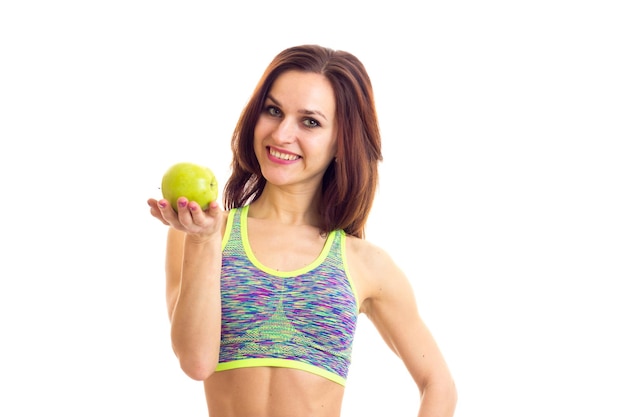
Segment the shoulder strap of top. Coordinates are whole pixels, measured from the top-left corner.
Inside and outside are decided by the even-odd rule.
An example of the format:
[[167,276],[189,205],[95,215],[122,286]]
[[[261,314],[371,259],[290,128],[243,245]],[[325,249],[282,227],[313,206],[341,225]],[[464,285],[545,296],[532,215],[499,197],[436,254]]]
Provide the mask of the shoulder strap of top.
[[241,208],[234,208],[229,211],[226,225],[222,241],[222,250],[224,249],[231,235],[234,223],[239,223],[239,221]]

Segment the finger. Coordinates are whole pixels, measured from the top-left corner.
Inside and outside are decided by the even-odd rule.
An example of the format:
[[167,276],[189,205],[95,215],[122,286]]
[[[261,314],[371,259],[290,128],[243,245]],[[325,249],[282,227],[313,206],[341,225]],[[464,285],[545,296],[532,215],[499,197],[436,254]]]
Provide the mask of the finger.
[[193,201],[188,201],[188,209],[191,215],[194,224],[199,226],[203,226],[205,225],[208,212],[204,212],[201,207],[197,202]]
[[207,211],[210,215],[214,217],[220,212],[220,208],[218,202],[216,201],[214,201],[209,204]]
[[171,205],[166,199],[162,199],[157,202],[157,206],[160,212],[161,217],[166,224],[179,228],[180,224],[178,220],[178,214]]
[[184,197],[180,197],[177,201],[177,221],[184,227],[188,229],[193,225],[193,221],[189,206],[190,202]]
[[150,214],[166,225],[170,224],[163,218],[160,207],[159,208],[157,200],[153,199],[149,199],[148,202],[149,207],[150,205]]

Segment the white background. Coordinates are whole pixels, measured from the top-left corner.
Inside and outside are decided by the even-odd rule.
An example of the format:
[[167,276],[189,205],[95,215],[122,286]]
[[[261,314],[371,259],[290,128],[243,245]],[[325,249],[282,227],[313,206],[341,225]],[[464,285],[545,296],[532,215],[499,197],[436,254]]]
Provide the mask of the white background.
[[[626,177],[624,143],[626,136],[626,16],[615,1],[393,1],[241,2],[93,1],[22,1],[3,2],[0,8],[0,181],[2,197],[0,321],[0,415],[5,416],[199,416],[206,415],[202,386],[183,375],[170,349],[163,288],[163,250],[165,227],[149,216],[147,197],[159,197],[160,176],[174,161],[189,160],[211,166],[223,184],[229,173],[231,131],[263,69],[280,49],[302,43],[316,43],[353,52],[367,65],[374,85],[384,144],[380,187],[366,237],[388,250],[411,278],[421,311],[443,350],[459,386],[458,416],[626,416],[625,379]],[[417,391],[398,359],[386,348],[363,315],[344,403],[344,416],[416,416]]]

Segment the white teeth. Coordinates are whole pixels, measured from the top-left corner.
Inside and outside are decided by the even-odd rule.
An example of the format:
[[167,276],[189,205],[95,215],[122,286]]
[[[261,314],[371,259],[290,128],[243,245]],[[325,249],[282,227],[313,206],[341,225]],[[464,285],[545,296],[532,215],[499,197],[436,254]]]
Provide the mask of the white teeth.
[[298,159],[298,155],[286,154],[282,153],[270,148],[270,154],[275,157],[284,160],[288,160],[290,161]]

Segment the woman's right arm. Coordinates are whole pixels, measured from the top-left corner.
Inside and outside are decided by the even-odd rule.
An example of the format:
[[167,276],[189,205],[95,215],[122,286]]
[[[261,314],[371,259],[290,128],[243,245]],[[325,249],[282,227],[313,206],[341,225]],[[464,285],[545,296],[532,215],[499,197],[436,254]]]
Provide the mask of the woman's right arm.
[[167,234],[166,255],[165,263],[166,281],[166,298],[168,317],[171,323],[173,313],[179,294],[180,290],[182,266],[182,261],[185,233],[170,227]]
[[166,261],[166,297],[168,313],[171,324],[171,336],[172,346],[182,369],[189,377],[200,381],[209,377],[216,368],[219,352],[221,324],[221,303],[220,290],[222,225],[226,215],[215,205],[203,212],[198,208],[186,210],[179,207],[179,213],[175,213],[170,207],[160,207],[162,215],[156,216],[170,226],[167,238]]

